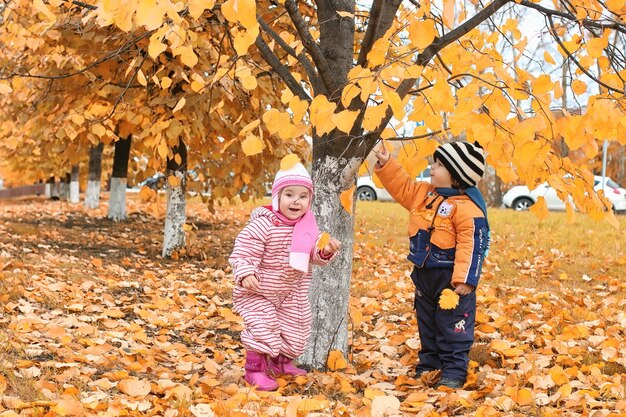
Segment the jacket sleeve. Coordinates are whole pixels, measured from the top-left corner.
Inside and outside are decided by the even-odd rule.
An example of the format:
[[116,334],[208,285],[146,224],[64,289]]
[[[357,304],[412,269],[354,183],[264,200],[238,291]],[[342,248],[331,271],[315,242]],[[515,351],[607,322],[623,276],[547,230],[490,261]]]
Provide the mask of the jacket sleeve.
[[259,218],[247,224],[237,237],[233,250],[229,258],[229,262],[233,270],[236,285],[240,285],[243,278],[253,274],[260,279],[258,268],[261,262],[265,247],[269,230],[269,222],[264,218]]
[[417,182],[409,176],[396,159],[390,158],[382,168],[375,168],[374,171],[392,197],[407,210],[411,209],[413,201],[418,198],[422,201],[426,196],[426,194],[431,184],[424,182]]
[[311,257],[311,262],[316,265],[325,266],[330,262],[337,256],[338,252],[336,252],[328,256],[323,254],[323,250],[318,248],[318,243],[322,235],[322,232],[318,237],[312,250]]
[[452,286],[455,287],[461,283],[465,283],[476,288],[481,274],[482,266],[489,240],[487,223],[485,217],[473,217],[469,216],[461,219],[457,226],[457,239],[452,280]]

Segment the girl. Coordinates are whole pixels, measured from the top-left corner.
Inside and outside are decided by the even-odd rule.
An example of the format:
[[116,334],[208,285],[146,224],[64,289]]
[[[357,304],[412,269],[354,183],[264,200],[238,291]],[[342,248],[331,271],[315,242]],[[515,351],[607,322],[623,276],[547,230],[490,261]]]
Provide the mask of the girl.
[[312,180],[303,165],[298,163],[292,169],[278,171],[272,187],[272,205],[259,207],[253,211],[250,222],[237,236],[234,249],[229,259],[235,279],[233,302],[235,311],[243,317],[244,325],[241,340],[246,349],[245,380],[260,390],[273,391],[279,387],[274,377],[278,375],[303,375],[307,372],[293,365],[292,360],[302,354],[311,332],[311,309],[308,298],[311,276],[311,263],[325,265],[334,258],[342,243],[332,237],[321,251],[316,245],[321,235],[310,207],[313,195]]

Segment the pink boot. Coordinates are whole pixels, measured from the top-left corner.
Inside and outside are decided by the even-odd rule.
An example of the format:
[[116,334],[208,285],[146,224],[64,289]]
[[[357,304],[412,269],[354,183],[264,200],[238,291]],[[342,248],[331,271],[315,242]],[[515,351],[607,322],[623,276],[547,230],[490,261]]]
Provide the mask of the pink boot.
[[267,360],[266,355],[257,352],[247,351],[246,354],[245,373],[244,380],[253,386],[256,386],[258,390],[265,391],[273,391],[277,389],[279,385],[273,377],[268,373]]
[[268,365],[268,370],[271,374],[275,376],[280,375],[291,375],[293,376],[306,375],[307,371],[294,366],[291,359],[281,354],[274,358],[270,358]]

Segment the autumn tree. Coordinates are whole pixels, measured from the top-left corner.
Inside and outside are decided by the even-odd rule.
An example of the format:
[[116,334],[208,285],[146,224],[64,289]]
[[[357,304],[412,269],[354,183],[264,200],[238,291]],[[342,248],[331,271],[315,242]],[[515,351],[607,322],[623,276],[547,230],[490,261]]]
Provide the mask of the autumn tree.
[[[399,139],[395,132],[407,121],[423,121],[405,141],[400,160],[411,173],[418,173],[443,138],[460,137],[479,142],[487,152],[487,160],[504,182],[519,180],[532,187],[546,180],[563,195],[571,194],[577,209],[597,219],[614,219],[607,209],[607,200],[593,192],[593,180],[583,160],[575,161],[560,153],[557,143],[564,139],[569,149],[582,150],[589,159],[598,154],[598,140],[625,144],[626,119],[624,110],[625,58],[620,46],[626,32],[624,1],[555,0],[550,6],[527,0],[482,2],[374,0],[364,8],[349,0],[294,1],[210,0],[125,2],[120,0],[87,2],[51,0],[46,3],[34,1],[36,18],[22,20],[19,27],[54,28],[44,42],[66,47],[69,21],[75,45],[100,42],[101,51],[116,49],[115,59],[109,56],[106,76],[94,75],[100,97],[107,97],[102,116],[114,121],[123,112],[130,113],[138,128],[130,133],[154,153],[148,157],[159,170],[174,157],[174,149],[184,142],[188,156],[197,155],[198,164],[233,181],[219,190],[231,192],[276,166],[264,163],[287,149],[295,150],[308,137],[312,143],[312,166],[316,195],[313,207],[322,228],[342,240],[345,249],[332,269],[316,270],[311,296],[314,307],[314,333],[302,362],[314,367],[324,367],[329,350],[347,351],[349,282],[352,269],[353,215],[354,203],[349,202],[362,161],[381,139]],[[549,107],[565,93],[558,78],[545,71],[534,72],[515,65],[528,47],[517,20],[507,19],[490,29],[488,22],[513,9],[526,9],[551,37],[556,50],[574,64],[577,78],[569,93],[585,101],[584,110],[556,120]],[[10,95],[23,94],[18,78],[32,75],[16,64],[4,71],[0,91]],[[102,59],[92,55],[69,66],[91,70]],[[511,32],[512,54],[501,54],[497,44]],[[14,35],[17,18],[5,12],[4,28]],[[22,52],[38,41],[30,28]],[[557,65],[558,59],[544,53],[545,65]],[[540,216],[546,213],[541,199],[534,209]],[[15,1],[7,9],[32,6]],[[75,47],[71,56],[80,57],[84,48]],[[68,71],[65,66],[57,64],[57,71]],[[144,89],[129,89],[138,82]],[[84,104],[79,113],[95,103]]]

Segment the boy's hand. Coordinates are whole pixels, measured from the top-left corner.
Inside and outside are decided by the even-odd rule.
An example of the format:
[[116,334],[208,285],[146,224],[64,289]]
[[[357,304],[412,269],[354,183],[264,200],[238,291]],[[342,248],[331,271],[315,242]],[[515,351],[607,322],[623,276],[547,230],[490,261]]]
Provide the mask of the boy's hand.
[[322,251],[323,255],[331,255],[339,251],[341,247],[341,242],[335,238],[331,237],[328,244],[324,247]]
[[259,282],[258,278],[254,275],[250,275],[245,277],[241,280],[241,286],[249,290],[254,291],[258,291],[259,289]]
[[381,145],[378,150],[375,150],[375,156],[377,159],[377,165],[380,167],[384,166],[387,163],[391,156],[389,152],[384,144],[381,144]]
[[473,287],[469,285],[464,283],[459,283],[456,287],[454,291],[456,294],[461,295],[465,295],[469,294],[473,291]]

